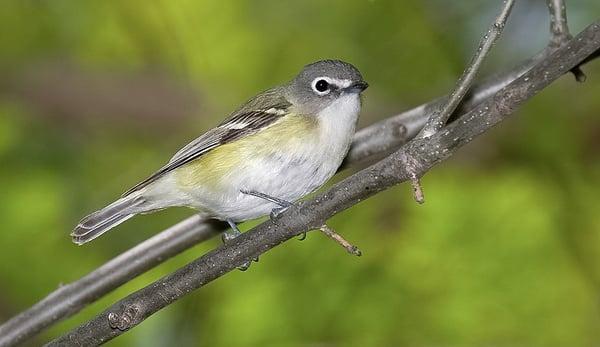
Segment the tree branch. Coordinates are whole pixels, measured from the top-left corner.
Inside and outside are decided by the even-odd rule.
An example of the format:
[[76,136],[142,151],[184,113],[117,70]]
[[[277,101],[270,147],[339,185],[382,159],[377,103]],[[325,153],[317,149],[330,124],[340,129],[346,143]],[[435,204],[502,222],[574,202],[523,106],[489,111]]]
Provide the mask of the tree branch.
[[121,300],[93,319],[50,343],[50,347],[68,344],[83,345],[95,345],[108,341],[141,322],[154,313],[194,290],[206,284],[281,243],[309,230],[318,229],[328,218],[381,191],[411,178],[411,174],[402,163],[410,160],[415,163],[417,174],[422,175],[435,165],[451,156],[456,150],[506,118],[520,105],[565,73],[582,62],[600,48],[600,21],[588,27],[574,39],[538,63],[533,68],[461,117],[427,139],[415,139],[386,158],[332,186],[328,191],[290,208],[281,215],[276,224],[267,221],[163,278]]
[[193,216],[171,227],[159,234],[143,242],[113,259],[74,283],[62,286],[26,311],[14,317],[0,327],[0,346],[13,345],[22,341],[62,318],[74,314],[90,303],[95,301],[119,285],[125,283],[146,271],[188,248],[190,244],[196,244],[205,240],[225,229],[225,223],[203,220],[197,216]]
[[550,12],[550,27],[551,37],[550,44],[557,47],[561,45],[565,42],[572,38],[568,26],[566,12],[566,8],[564,0],[546,0],[546,2]]
[[476,76],[482,64],[496,41],[500,36],[505,26],[506,22],[514,4],[514,0],[507,0],[498,16],[481,39],[477,50],[464,72],[458,80],[454,89],[445,103],[443,108],[435,112],[429,119],[421,131],[418,137],[428,138],[445,126],[447,121],[454,112],[465,96],[471,87]]
[[[547,5],[550,13],[550,31],[551,35],[550,46],[559,47],[572,38],[568,26],[565,1],[563,0],[546,0]],[[570,70],[578,82],[585,82],[586,76],[579,66],[575,66]]]
[[[215,223],[204,224],[195,215],[160,233],[108,262],[81,279],[59,288],[27,310],[14,317],[0,326],[0,346],[10,346],[22,342],[55,323],[73,315],[89,304],[130,280],[177,254],[223,231],[226,225]],[[443,96],[432,101],[378,122],[360,130],[355,135],[353,143],[341,169],[367,162],[373,162],[386,156],[416,136],[433,113],[442,107],[449,96]],[[462,114],[471,110],[480,103],[492,97],[500,90],[527,71],[538,62],[547,58],[551,52],[561,45],[551,43],[549,47],[509,71],[496,75],[473,87],[454,114]],[[561,33],[567,32],[564,6],[553,6],[549,3],[563,3],[562,0],[548,0],[550,14],[556,18],[565,18],[559,22],[565,24],[560,28]],[[597,57],[600,49],[583,61],[585,62]],[[554,22],[551,17],[551,32],[555,33]]]
[[[469,91],[478,73],[483,62],[488,55],[496,41],[501,35],[514,4],[514,0],[506,0],[504,5],[500,13],[494,22],[490,26],[480,41],[478,48],[467,67],[458,80],[455,87],[442,107],[434,112],[416,138],[428,138],[443,128]],[[413,172],[411,176],[411,183],[413,190],[413,195],[416,202],[421,204],[424,203],[424,196],[420,181],[420,176]],[[410,170],[413,166],[411,162],[407,162],[405,166]]]

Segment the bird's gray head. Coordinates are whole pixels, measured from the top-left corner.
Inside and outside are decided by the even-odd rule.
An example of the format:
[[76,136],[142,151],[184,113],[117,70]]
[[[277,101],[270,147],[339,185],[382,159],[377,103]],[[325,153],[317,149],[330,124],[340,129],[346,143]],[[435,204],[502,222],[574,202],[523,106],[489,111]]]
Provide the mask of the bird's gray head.
[[305,66],[299,74],[291,81],[287,87],[287,95],[289,100],[303,112],[311,114],[316,114],[323,109],[342,96],[350,94],[358,95],[369,86],[363,79],[359,71],[351,64],[338,60],[323,60]]

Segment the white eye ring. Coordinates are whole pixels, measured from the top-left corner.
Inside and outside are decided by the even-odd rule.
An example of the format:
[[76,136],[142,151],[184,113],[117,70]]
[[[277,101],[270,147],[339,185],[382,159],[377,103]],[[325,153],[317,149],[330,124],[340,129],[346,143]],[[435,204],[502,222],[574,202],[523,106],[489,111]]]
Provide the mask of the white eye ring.
[[[331,79],[327,77],[316,77],[311,84],[311,86],[312,90],[317,94],[321,96],[329,94],[331,90],[330,87],[332,83]],[[323,89],[323,83],[324,81],[326,90],[320,90],[318,89]]]

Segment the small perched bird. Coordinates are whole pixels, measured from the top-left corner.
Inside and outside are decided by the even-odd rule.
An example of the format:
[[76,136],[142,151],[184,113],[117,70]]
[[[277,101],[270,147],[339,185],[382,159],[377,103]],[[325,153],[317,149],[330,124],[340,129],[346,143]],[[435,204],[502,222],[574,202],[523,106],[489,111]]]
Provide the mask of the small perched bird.
[[165,166],[129,190],[117,201],[83,218],[71,234],[74,243],[83,244],[96,238],[112,228],[137,214],[146,213],[174,206],[184,206],[196,209],[203,215],[228,222],[232,230],[224,234],[225,241],[239,235],[237,223],[280,211],[321,186],[335,174],[350,147],[361,106],[360,95],[368,86],[357,69],[351,64],[337,60],[323,60],[305,66],[295,78],[286,84],[265,91],[250,99],[221,123],[179,150]]

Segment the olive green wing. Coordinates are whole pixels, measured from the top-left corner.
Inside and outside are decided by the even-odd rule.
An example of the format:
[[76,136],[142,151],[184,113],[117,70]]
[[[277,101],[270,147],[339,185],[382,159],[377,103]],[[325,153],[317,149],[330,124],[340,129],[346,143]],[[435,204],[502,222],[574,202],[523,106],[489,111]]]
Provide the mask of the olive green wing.
[[206,153],[219,146],[242,138],[255,133],[267,127],[288,113],[288,111],[292,104],[286,100],[282,93],[279,93],[277,89],[271,89],[260,94],[247,102],[216,127],[210,130],[185,146],[174,155],[167,164],[152,175],[136,185],[123,194],[124,197],[147,186],[166,174],[186,164],[199,158]]

